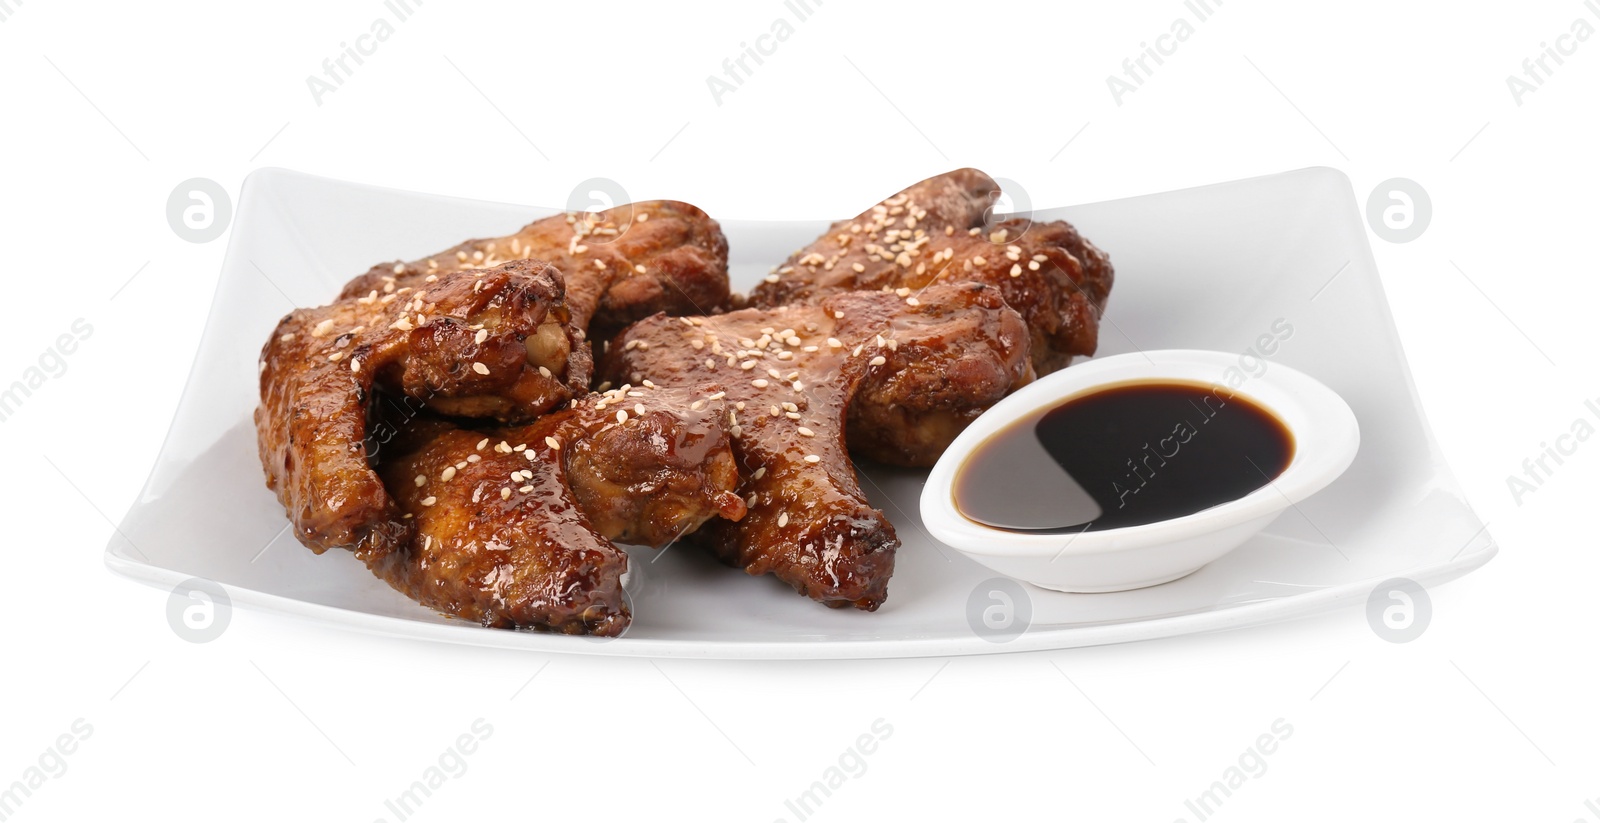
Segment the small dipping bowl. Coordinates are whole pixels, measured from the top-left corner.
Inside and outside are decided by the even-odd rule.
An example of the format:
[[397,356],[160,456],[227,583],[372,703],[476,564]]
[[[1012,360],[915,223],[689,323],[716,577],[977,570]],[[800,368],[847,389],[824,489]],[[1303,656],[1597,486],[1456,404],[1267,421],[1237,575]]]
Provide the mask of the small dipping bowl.
[[[1246,542],[1287,509],[1327,487],[1347,469],[1357,453],[1360,437],[1355,414],[1335,392],[1306,374],[1274,362],[1254,377],[1240,367],[1240,354],[1199,350],[1163,350],[1119,355],[1083,362],[1045,377],[1011,395],[974,420],[954,441],[931,471],[919,503],[923,522],[930,535],[999,573],[1051,590],[1088,593],[1121,591],[1152,586],[1182,578]],[[961,469],[990,440],[1020,422],[1073,400],[1108,388],[1141,383],[1199,384],[1249,401],[1277,418],[1293,437],[1294,451],[1286,467],[1261,487],[1238,498],[1185,515],[1136,525],[1063,533],[1027,532],[994,527],[969,518],[957,507],[956,488]],[[1093,438],[1097,432],[1085,431],[1074,436]]]

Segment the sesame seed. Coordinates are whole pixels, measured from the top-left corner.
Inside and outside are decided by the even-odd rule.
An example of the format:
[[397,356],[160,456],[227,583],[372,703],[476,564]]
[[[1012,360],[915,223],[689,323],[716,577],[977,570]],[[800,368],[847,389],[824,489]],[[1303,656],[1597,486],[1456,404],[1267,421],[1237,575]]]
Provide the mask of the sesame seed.
[[766,473],[766,467],[762,466],[755,471],[752,475],[752,479],[758,480],[762,478]]
[[313,329],[311,333],[313,337],[320,337],[325,335],[332,327],[334,323],[333,319],[329,318],[318,323]]
[[1015,264],[1010,268],[1009,273],[1011,277],[1015,277],[1019,276],[1022,272],[1021,264]]
[[641,264],[636,264],[634,267],[634,271],[639,274],[646,274],[646,268]]
[[1041,267],[1039,261],[1030,261],[1028,264],[1028,269],[1034,271],[1039,271]]
[[788,418],[793,420],[797,420],[801,419],[801,415],[796,412],[785,412],[784,415]]
[[815,432],[808,427],[800,426],[797,430],[800,435],[807,437],[815,437]]
[[473,362],[472,367],[473,371],[481,375],[488,375],[490,371],[487,366],[486,366],[480,362]]
[[559,450],[561,444],[557,439],[552,436],[545,436],[544,441],[549,448],[553,450]]
[[828,346],[831,348],[841,348],[843,344],[836,338],[830,337],[827,341]]
[[766,379],[757,379],[752,381],[752,385],[756,388],[766,388],[769,384]]
[[811,454],[804,458],[805,462],[812,463],[812,464],[819,463],[821,459],[819,455]]
[[625,423],[628,418],[628,413],[624,410],[619,410],[616,415],[616,419],[618,423]]
[[512,496],[512,492],[511,488],[507,487],[502,487],[500,495],[503,500],[507,500]]
[[484,438],[477,443],[475,448],[478,450],[481,450],[487,446],[489,442],[489,438]]
[[415,477],[414,481],[415,487],[421,487],[425,485],[427,481],[426,476],[420,474]]
[[780,513],[777,523],[779,528],[782,528],[786,526],[788,522],[788,516],[787,512]]
[[886,358],[880,355],[873,358],[869,361],[869,365],[876,366],[884,365],[886,362]]
[[749,370],[753,368],[756,364],[756,360],[747,360],[739,364],[741,369],[745,370]]
[[727,396],[725,391],[719,391],[709,396],[708,400],[718,400],[722,399]]
[[487,339],[489,335],[488,331],[485,329],[480,329],[475,336],[475,343],[479,345],[483,344]]
[[393,273],[397,275],[401,275],[405,273],[406,268],[404,264],[397,264],[392,269]]
[[431,507],[437,502],[437,498],[434,496],[430,496],[425,498],[421,501],[421,504],[426,507]]
[[596,259],[594,262],[597,269],[603,270],[606,268],[606,264],[601,260]]
[[834,311],[834,319],[843,319],[845,314],[841,311]]
[[455,476],[457,471],[454,466],[447,466],[441,474],[440,479],[447,482],[451,480]]
[[553,378],[553,374],[548,367],[540,365],[538,368],[539,373],[546,378]]
[[513,447],[513,452],[521,452],[525,451],[527,447],[527,443],[523,443],[517,445]]
[[476,463],[481,461],[481,456],[476,454],[472,454],[466,458],[466,462],[471,463]]
[[359,372],[361,363],[360,358],[356,357],[351,359],[350,366],[352,372]]
[[635,404],[634,409],[635,414],[641,417],[645,415],[645,407],[641,404]]
[[531,485],[526,485],[519,488],[518,491],[525,494],[532,492],[535,488]]

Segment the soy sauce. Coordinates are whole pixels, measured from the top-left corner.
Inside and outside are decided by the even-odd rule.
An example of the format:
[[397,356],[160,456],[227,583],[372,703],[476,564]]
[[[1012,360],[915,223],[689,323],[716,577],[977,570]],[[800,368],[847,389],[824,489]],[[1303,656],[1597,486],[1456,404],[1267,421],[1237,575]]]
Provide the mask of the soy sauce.
[[1242,497],[1265,486],[1287,468],[1296,450],[1292,433],[1273,413],[1222,386],[1177,381],[1128,383],[1077,396],[1010,425],[981,444],[959,468],[954,486],[955,508],[972,521],[1010,531],[1036,533],[1070,533],[1136,526],[1188,515]]

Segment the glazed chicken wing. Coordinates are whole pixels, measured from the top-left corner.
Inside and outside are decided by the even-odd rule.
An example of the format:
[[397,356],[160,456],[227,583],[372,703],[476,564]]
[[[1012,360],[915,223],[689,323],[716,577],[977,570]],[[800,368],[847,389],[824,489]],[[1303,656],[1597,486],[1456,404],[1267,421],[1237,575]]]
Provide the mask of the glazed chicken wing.
[[577,634],[617,635],[631,620],[621,583],[629,558],[611,540],[661,547],[713,517],[740,518],[746,507],[734,490],[738,478],[726,431],[724,401],[710,390],[627,387],[578,400],[571,408],[543,416],[530,425],[479,432],[424,418],[403,422],[395,441],[381,453],[379,473],[414,532],[400,549],[369,561],[372,571],[399,590],[431,608],[493,627],[538,629]]
[[556,215],[533,222],[512,236],[469,241],[422,260],[382,264],[344,286],[342,298],[378,294],[407,285],[423,289],[422,280],[464,268],[483,268],[514,259],[534,258],[554,265],[565,275],[567,304],[574,324],[595,339],[604,339],[625,325],[659,311],[674,315],[717,313],[728,307],[727,243],[718,224],[697,207],[677,201],[651,201],[624,205],[598,213]]
[[609,382],[671,386],[723,385],[731,408],[728,420],[749,514],[740,522],[711,521],[696,534],[722,559],[753,574],[773,573],[803,594],[831,606],[875,610],[884,600],[899,541],[886,517],[865,502],[846,445],[846,417],[852,417],[851,449],[910,463],[925,459],[923,426],[940,433],[965,421],[1031,378],[1028,329],[995,288],[971,282],[932,286],[918,298],[883,292],[845,292],[822,299],[819,304],[735,311],[717,317],[653,317],[631,326],[611,342],[600,372]]
[[286,509],[298,540],[319,553],[331,547],[351,547],[360,553],[383,552],[406,534],[398,510],[368,464],[368,408],[377,387],[387,387],[410,402],[443,412],[521,422],[541,414],[587,390],[593,364],[563,304],[561,275],[541,262],[519,261],[488,270],[446,273],[422,288],[400,287],[386,294],[340,300],[328,306],[293,311],[280,322],[262,351],[259,380],[261,403],[255,413],[259,451],[267,482]]
[[1041,375],[1067,365],[1074,355],[1091,355],[1096,349],[1099,322],[1114,275],[1108,257],[1065,222],[1035,223],[1021,217],[993,223],[989,210],[1001,191],[992,179],[976,169],[962,169],[925,180],[885,200],[852,219],[835,223],[824,236],[791,256],[750,293],[748,305],[764,307],[813,302],[832,294],[854,290],[920,290],[932,283],[971,280],[995,286],[1009,305],[1025,317],[1032,335],[1034,366]]

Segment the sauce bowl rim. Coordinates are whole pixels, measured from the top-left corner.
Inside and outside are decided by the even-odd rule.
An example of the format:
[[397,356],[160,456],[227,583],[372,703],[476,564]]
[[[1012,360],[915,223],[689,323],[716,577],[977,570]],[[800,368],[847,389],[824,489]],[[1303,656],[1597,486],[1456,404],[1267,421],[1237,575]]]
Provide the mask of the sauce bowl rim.
[[[1276,515],[1327,487],[1349,467],[1359,450],[1360,432],[1355,415],[1343,398],[1317,379],[1282,363],[1268,361],[1263,371],[1230,388],[1222,379],[1227,370],[1239,367],[1240,354],[1200,349],[1167,349],[1128,353],[1085,361],[1052,373],[1015,392],[975,419],[949,446],[930,472],[919,503],[924,526],[935,538],[963,552],[979,556],[1016,557],[1087,555],[1127,551],[1190,539]],[[973,521],[960,512],[954,501],[955,480],[967,459],[987,440],[1019,420],[1063,402],[1121,384],[1163,381],[1208,384],[1245,398],[1278,417],[1293,438],[1294,452],[1287,467],[1267,484],[1241,497],[1188,515],[1138,525],[1094,531],[1041,534],[1005,530]]]

